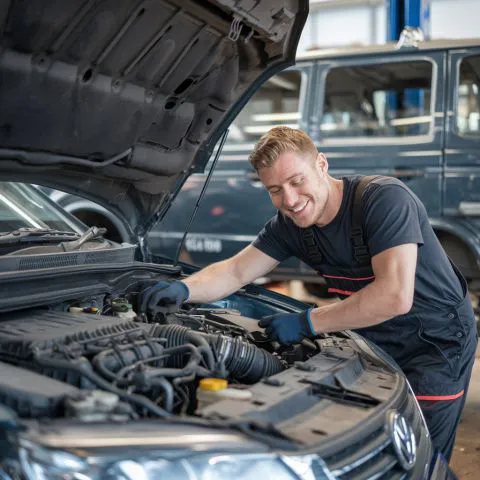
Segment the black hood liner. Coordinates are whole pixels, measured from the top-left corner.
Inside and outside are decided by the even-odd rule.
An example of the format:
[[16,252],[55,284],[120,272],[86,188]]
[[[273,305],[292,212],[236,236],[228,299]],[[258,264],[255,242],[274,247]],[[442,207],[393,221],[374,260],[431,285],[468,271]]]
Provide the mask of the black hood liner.
[[214,1],[138,0],[13,0],[0,3],[0,170],[4,179],[41,184],[83,196],[103,205],[118,215],[134,235],[144,233],[166,210],[172,195],[193,170],[202,171],[220,135],[260,84],[277,71],[293,63],[297,43],[308,12],[308,2],[301,0],[218,0]]

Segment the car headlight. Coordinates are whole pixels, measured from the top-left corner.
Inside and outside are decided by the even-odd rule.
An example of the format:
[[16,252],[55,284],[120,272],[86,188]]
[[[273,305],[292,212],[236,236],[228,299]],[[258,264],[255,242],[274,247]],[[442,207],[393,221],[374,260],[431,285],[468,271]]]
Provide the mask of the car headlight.
[[120,455],[107,448],[91,456],[80,449],[73,451],[52,450],[33,443],[23,443],[19,452],[21,465],[24,475],[30,480],[155,480],[168,478],[174,480],[223,480],[227,478],[242,480],[264,478],[274,478],[278,480],[313,480],[322,479],[327,480],[331,478],[327,471],[323,471],[324,465],[316,455],[282,457],[275,454],[218,454],[196,453],[181,451],[168,452],[156,450],[124,453]]

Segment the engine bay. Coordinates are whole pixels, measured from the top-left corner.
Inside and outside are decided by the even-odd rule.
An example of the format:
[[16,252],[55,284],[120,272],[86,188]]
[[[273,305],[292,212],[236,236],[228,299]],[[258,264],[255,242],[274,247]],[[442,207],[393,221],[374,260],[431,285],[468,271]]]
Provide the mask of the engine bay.
[[71,431],[77,442],[80,426],[132,425],[146,420],[224,428],[247,429],[249,437],[257,431],[263,441],[286,442],[285,449],[302,444],[313,445],[339,435],[369,418],[403,387],[398,373],[344,332],[322,335],[288,347],[272,342],[257,324],[263,316],[305,308],[305,304],[250,284],[224,299],[208,304],[182,304],[177,310],[140,313],[141,292],[155,282],[182,277],[171,265],[131,263],[127,265],[82,266],[17,275],[15,284],[5,277],[3,284],[10,289],[0,301],[0,404],[10,409],[26,425],[41,425],[41,430]]
[[197,407],[196,391],[201,378],[218,378],[227,380],[230,388],[241,390],[286,369],[296,362],[305,360],[318,351],[318,347],[313,341],[286,349],[269,341],[257,325],[257,320],[242,315],[238,309],[207,306],[202,307],[185,305],[178,312],[156,315],[155,319],[144,314],[137,316],[131,305],[136,303],[136,294],[124,296],[99,295],[71,303],[4,314],[0,326],[0,359],[3,373],[0,382],[0,401],[14,410],[22,418],[78,418],[84,420],[104,420],[110,418],[166,417],[175,414],[194,414]]

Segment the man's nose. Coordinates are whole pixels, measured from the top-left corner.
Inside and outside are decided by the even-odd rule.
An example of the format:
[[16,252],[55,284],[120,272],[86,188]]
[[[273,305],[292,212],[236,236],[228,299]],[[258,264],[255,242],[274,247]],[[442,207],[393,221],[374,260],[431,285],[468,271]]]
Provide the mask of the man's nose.
[[283,200],[284,206],[285,206],[289,208],[293,207],[296,203],[297,202],[298,196],[294,189],[287,188],[285,189],[284,190]]

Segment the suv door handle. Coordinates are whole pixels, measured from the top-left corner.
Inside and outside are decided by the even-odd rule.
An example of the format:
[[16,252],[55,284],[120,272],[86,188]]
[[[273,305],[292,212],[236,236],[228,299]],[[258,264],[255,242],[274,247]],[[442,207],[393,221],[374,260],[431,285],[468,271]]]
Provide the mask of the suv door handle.
[[391,176],[397,178],[402,181],[408,181],[413,179],[414,178],[424,177],[426,173],[422,170],[414,169],[400,168],[396,168],[388,174]]

